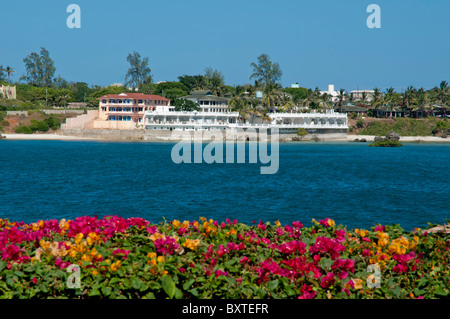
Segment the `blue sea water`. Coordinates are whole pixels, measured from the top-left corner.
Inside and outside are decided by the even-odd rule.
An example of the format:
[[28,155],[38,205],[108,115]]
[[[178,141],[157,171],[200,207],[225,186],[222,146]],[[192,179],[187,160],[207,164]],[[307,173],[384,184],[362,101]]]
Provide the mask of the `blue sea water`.
[[426,227],[428,222],[441,224],[450,218],[449,200],[450,162],[450,144],[406,144],[399,148],[374,148],[365,143],[311,142],[287,143],[279,145],[279,171],[272,175],[259,174],[262,163],[227,163],[175,164],[171,158],[171,151],[175,143],[74,141],[24,141],[2,140],[0,144],[0,217],[16,221],[34,222],[40,219],[72,219],[81,215],[119,215],[123,217],[141,217],[155,223],[173,219],[192,220],[202,216],[222,221],[228,218],[247,223],[263,221],[289,223],[297,220],[309,226],[312,219],[331,218],[350,229],[371,227],[377,224],[399,224],[408,231],[416,227]]

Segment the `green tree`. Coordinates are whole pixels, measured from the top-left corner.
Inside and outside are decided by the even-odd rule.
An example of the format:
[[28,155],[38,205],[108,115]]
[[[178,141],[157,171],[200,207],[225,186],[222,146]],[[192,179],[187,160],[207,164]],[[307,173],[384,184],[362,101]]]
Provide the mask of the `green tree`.
[[257,59],[258,59],[257,63],[251,63],[250,65],[253,69],[253,73],[251,74],[250,79],[254,79],[261,82],[265,85],[274,84],[280,80],[282,76],[282,71],[279,64],[271,61],[269,56],[265,53],[260,55]]
[[433,90],[436,94],[437,98],[442,106],[445,106],[447,101],[447,98],[449,94],[450,88],[447,81],[441,81],[439,87],[435,87]]
[[2,81],[6,80],[6,76],[5,78],[6,74],[5,69],[4,70],[3,65],[0,65],[0,81]]
[[200,108],[197,103],[194,102],[190,100],[184,99],[175,99],[172,105],[175,107],[175,111],[200,111]]
[[8,83],[11,83],[11,79],[10,79],[12,74],[16,72],[17,71],[13,70],[15,69],[9,66],[7,66],[4,70],[8,79]]
[[48,87],[52,85],[54,74],[56,70],[54,66],[54,61],[50,58],[49,51],[42,47],[41,48],[40,54],[33,52],[29,55],[23,59],[26,69],[27,74],[20,78],[26,80],[30,84],[42,87]]
[[371,107],[375,108],[376,112],[376,117],[378,117],[379,109],[381,105],[382,107],[383,101],[383,96],[381,90],[378,88],[374,88],[373,92],[374,91],[371,103]]
[[146,84],[152,82],[152,78],[151,71],[150,67],[148,65],[148,61],[149,61],[148,57],[142,58],[138,52],[134,51],[127,55],[127,61],[129,62],[130,66],[125,77],[125,87],[131,87],[138,90],[142,88]]
[[206,81],[206,85],[209,90],[215,95],[219,96],[223,95],[225,83],[225,79],[223,74],[219,71],[210,67],[206,67],[204,77]]
[[348,96],[346,92],[345,94],[345,89],[340,88],[338,98],[337,104],[339,107],[340,112],[342,112],[342,107],[343,107]]

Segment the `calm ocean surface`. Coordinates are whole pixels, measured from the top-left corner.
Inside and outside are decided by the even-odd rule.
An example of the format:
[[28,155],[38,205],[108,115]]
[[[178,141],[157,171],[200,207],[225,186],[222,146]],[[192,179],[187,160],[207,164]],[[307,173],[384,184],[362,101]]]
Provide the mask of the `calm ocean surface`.
[[5,140],[0,142],[0,217],[16,221],[34,222],[40,219],[71,219],[81,215],[119,215],[123,217],[141,217],[155,223],[173,219],[192,220],[202,216],[223,221],[228,218],[247,223],[264,221],[288,223],[298,220],[309,227],[312,218],[319,220],[327,217],[351,228],[368,228],[376,224],[399,224],[407,230],[427,226],[427,222],[441,224],[450,218],[449,197],[450,165],[450,144],[405,144],[400,148],[373,148],[364,143],[313,142],[280,144],[279,171],[273,175],[260,175],[260,168],[263,164],[215,164],[174,164],[171,159],[172,143],[130,143],[70,141],[19,141]]

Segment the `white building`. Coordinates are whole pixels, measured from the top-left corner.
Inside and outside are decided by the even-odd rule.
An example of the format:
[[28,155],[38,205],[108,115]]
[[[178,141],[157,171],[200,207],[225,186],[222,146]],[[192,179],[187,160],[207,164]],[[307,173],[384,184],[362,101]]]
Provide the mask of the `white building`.
[[144,128],[152,130],[171,130],[192,131],[217,129],[221,130],[225,130],[229,128],[279,128],[280,133],[296,133],[299,127],[315,131],[325,130],[342,132],[347,130],[348,126],[347,115],[344,113],[338,113],[331,109],[324,113],[268,113],[270,120],[264,123],[258,118],[250,123],[245,120],[240,121],[238,112],[231,112],[227,111],[223,112],[185,111],[174,111],[173,106],[162,106],[152,110],[146,111],[144,117]]
[[356,101],[361,100],[363,96],[364,94],[365,96],[367,101],[369,101],[373,98],[374,92],[374,90],[354,90],[349,92],[350,96]]
[[331,96],[331,101],[334,102],[338,101],[339,93],[339,91],[336,91],[333,84],[329,84],[328,86],[328,90],[326,91],[320,91],[320,95],[327,94],[330,96]]

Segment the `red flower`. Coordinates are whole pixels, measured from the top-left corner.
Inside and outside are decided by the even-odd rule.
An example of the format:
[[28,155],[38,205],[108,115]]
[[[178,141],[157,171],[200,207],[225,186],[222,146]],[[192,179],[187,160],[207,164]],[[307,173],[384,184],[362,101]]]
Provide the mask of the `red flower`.
[[312,289],[312,286],[308,285],[303,285],[301,291],[302,291],[302,295],[299,296],[298,299],[312,299],[316,296],[317,292]]

